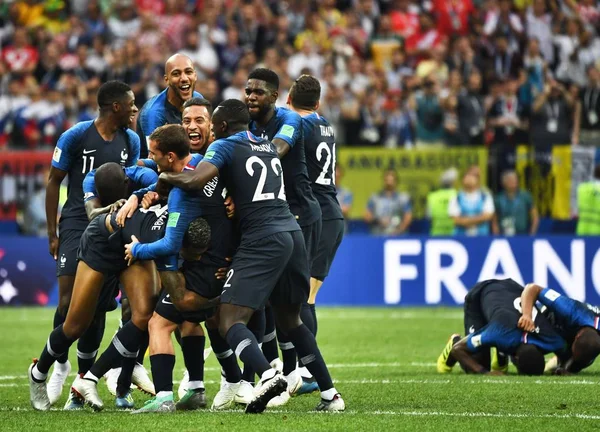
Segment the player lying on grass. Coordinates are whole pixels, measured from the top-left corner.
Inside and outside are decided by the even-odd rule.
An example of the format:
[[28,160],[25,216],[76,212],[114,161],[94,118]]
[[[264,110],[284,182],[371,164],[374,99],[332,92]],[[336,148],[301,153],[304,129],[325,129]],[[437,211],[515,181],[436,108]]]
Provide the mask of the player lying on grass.
[[[98,411],[104,406],[99,398],[90,398],[91,388],[95,391],[98,379],[110,369],[111,365],[124,358],[135,358],[156,302],[158,287],[155,264],[151,261],[140,261],[128,267],[123,257],[123,246],[133,235],[145,242],[151,242],[162,236],[168,215],[166,207],[157,206],[150,211],[140,212],[120,230],[116,223],[116,214],[98,216],[88,225],[81,239],[78,255],[79,260],[71,302],[65,323],[58,326],[51,334],[39,360],[34,360],[29,369],[30,399],[34,409],[45,410],[50,408],[45,382],[50,366],[85,332],[93,317],[106,275],[117,275],[130,301],[133,318],[119,330],[106,350],[85,375],[74,382],[72,390]],[[99,198],[104,203],[115,202],[127,194],[127,183],[124,171],[118,164],[107,164],[96,171],[96,186]],[[194,251],[206,249],[207,244],[190,243],[189,239],[203,238],[196,233],[190,232],[187,236],[186,246]],[[195,229],[205,229],[201,225]]]
[[520,374],[531,375],[541,375],[544,370],[544,354],[551,352],[563,355],[567,343],[554,329],[548,319],[535,309],[532,319],[535,324],[535,333],[527,333],[517,327],[521,314],[521,297],[523,287],[511,279],[499,280],[493,279],[478,283],[469,292],[465,301],[465,331],[471,333],[457,342],[451,341],[452,347],[448,353],[447,346],[440,359],[450,369],[457,361],[467,373],[490,373],[489,361],[484,362],[481,353],[489,353],[490,348],[494,347],[499,351],[510,355]]
[[[234,254],[233,223],[227,215],[224,203],[226,192],[222,181],[216,176],[200,193],[188,192],[175,188],[169,192],[168,200],[171,215],[177,215],[171,221],[164,238],[154,244],[138,245],[134,242],[126,247],[127,257],[157,258],[177,251],[180,243],[176,233],[183,230],[190,218],[201,215],[207,220],[214,235],[211,239],[209,248],[199,262],[184,262],[181,276],[176,267],[160,273],[168,296],[160,301],[151,321],[151,361],[157,396],[137,412],[160,412],[201,407],[206,405],[203,377],[203,342],[186,349],[187,342],[182,329],[182,346],[184,357],[190,376],[190,385],[187,393],[175,407],[173,400],[172,383],[172,372],[175,361],[171,335],[179,323],[189,328],[201,329],[198,323],[211,317],[195,302],[220,296],[223,285],[215,276],[219,268],[227,265],[226,257]],[[188,128],[175,125],[161,126],[151,134],[149,141],[149,151],[160,172],[180,172],[193,169],[203,158],[202,154],[190,154],[189,135],[189,116],[193,117],[206,110],[190,104],[184,111],[184,124],[188,122]],[[239,383],[241,374],[233,353],[218,333],[218,321],[212,320],[207,326],[213,349],[222,366],[227,380],[213,402],[213,408],[220,409],[230,406],[235,395],[235,384]],[[149,206],[158,195],[151,192],[143,198],[144,206]],[[146,193],[146,189],[135,193],[139,197]]]
[[523,314],[518,323],[519,328],[528,332],[534,332],[536,328],[534,320],[534,306],[537,301],[548,308],[550,319],[567,342],[568,350],[563,356],[557,356],[556,368],[555,373],[560,374],[576,373],[591,365],[600,353],[600,310],[596,307],[570,298],[550,289],[534,284],[527,284],[521,296]]
[[269,300],[273,307],[277,323],[289,338],[306,366],[316,379],[321,390],[321,400],[317,410],[343,411],[345,403],[333,385],[330,375],[313,335],[300,319],[300,305],[306,301],[309,291],[309,271],[306,249],[300,228],[286,203],[281,166],[275,147],[268,141],[257,137],[248,131],[249,114],[246,105],[237,100],[230,99],[221,103],[213,113],[212,126],[216,140],[208,149],[204,159],[193,171],[181,173],[160,173],[157,192],[162,192],[171,185],[199,193],[216,175],[223,179],[235,202],[240,221],[241,241],[234,256],[220,300],[220,332],[243,362],[248,364],[261,376],[252,400],[246,407],[247,414],[263,412],[269,400],[287,391],[287,380],[269,364],[247,324],[256,310],[262,307]]

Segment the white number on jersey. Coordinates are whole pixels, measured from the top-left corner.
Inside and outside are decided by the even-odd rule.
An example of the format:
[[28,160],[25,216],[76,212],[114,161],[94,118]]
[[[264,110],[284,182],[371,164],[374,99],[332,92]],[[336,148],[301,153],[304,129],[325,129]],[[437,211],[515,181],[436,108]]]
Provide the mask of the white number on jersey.
[[[514,300],[513,304],[516,310],[522,314],[521,298],[519,297],[518,297]],[[532,320],[535,322],[538,312],[537,308],[534,306],[532,310]]]
[[[88,156],[84,155],[82,156],[83,160],[83,164],[82,173],[87,173],[93,170],[94,168],[94,163],[95,157],[93,156]],[[89,162],[89,170],[87,166],[87,161],[89,157],[90,164]]]
[[[260,176],[253,198],[253,202],[269,200],[275,199],[275,194],[271,192],[265,192],[263,191],[266,181],[268,168],[262,160],[256,156],[251,156],[246,163],[246,169],[249,175],[253,177],[255,172],[253,166],[256,162],[261,168]],[[281,176],[281,187],[278,196],[279,199],[286,200],[283,178],[283,171],[280,160],[274,157],[271,162],[271,167],[277,176]]]
[[[326,142],[321,142],[318,146],[316,152],[317,161],[321,162],[323,156],[323,152],[327,155],[321,172],[315,182],[315,183],[325,185],[332,185],[332,181],[335,186],[335,169],[336,165],[335,146],[335,142],[333,145],[333,153],[329,148]],[[331,178],[327,178],[327,173],[331,165],[333,175]]]
[[151,212],[155,213],[157,217],[159,217],[166,212],[167,212],[168,208],[166,205],[156,204],[146,209],[145,209],[141,207],[139,209],[140,212],[145,213],[151,213]]

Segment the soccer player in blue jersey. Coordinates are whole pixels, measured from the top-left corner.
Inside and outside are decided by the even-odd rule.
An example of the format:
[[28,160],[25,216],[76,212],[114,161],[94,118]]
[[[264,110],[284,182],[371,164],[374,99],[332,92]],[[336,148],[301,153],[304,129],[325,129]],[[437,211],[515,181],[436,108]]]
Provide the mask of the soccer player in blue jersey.
[[[316,296],[328,273],[344,234],[344,217],[337,196],[335,181],[336,158],[335,135],[333,129],[326,119],[318,114],[319,103],[321,88],[319,81],[314,77],[309,75],[302,75],[295,81],[290,90],[288,98],[288,107],[302,117],[302,125],[307,166],[313,192],[321,208],[322,218],[322,230],[317,249],[311,268],[310,293],[307,304],[302,306],[308,308],[313,318],[315,337],[318,329],[315,307]],[[298,394],[306,393],[317,390],[315,382],[302,371],[303,379],[303,385]]]
[[245,409],[247,413],[263,412],[269,401],[287,390],[288,382],[282,374],[271,366],[259,347],[256,337],[246,326],[254,313],[270,300],[279,327],[293,344],[303,362],[316,379],[321,390],[321,400],[316,410],[340,411],[345,409],[344,401],[334,387],[326,365],[317,346],[314,336],[300,319],[300,307],[306,300],[310,289],[308,259],[301,230],[286,201],[286,193],[282,177],[283,171],[275,146],[267,140],[256,137],[248,129],[249,116],[247,107],[241,101],[230,99],[221,103],[212,115],[213,132],[217,140],[209,147],[203,160],[194,171],[179,173],[160,173],[157,191],[163,191],[169,184],[188,190],[201,191],[211,179],[217,176],[223,179],[236,204],[241,234],[241,242],[233,258],[220,298],[220,331],[236,354],[245,364],[249,364],[260,377],[252,399]]
[[197,79],[197,75],[192,60],[184,54],[175,54],[166,61],[164,79],[167,84],[167,88],[146,102],[141,109],[137,121],[136,129],[140,139],[141,145],[140,158],[148,158],[148,136],[158,127],[167,124],[181,124],[181,117],[184,102],[194,97],[202,97],[202,95],[194,90]]
[[[98,92],[97,99],[100,110],[99,115],[95,120],[80,122],[62,134],[54,150],[47,188],[46,199],[46,213],[50,253],[57,262],[57,271],[59,291],[59,302],[54,318],[53,329],[64,322],[71,298],[77,265],[77,251],[82,234],[89,222],[87,217],[83,199],[82,182],[87,173],[107,162],[116,162],[123,166],[134,166],[139,158],[140,145],[138,136],[128,127],[137,112],[133,93],[127,84],[116,81],[111,81],[102,85]],[[85,373],[94,361],[104,330],[104,315],[102,311],[95,319],[85,335],[78,341],[78,359],[79,373]],[[48,385],[50,401],[54,404],[60,396],[62,388],[71,368],[66,351],[56,364]],[[57,235],[57,213],[60,185],[68,174],[68,197],[62,211]],[[107,310],[115,307],[114,298],[110,290],[105,289],[99,309]],[[116,279],[106,281],[116,287]]]
[[534,305],[536,301],[548,308],[555,326],[567,341],[569,349],[567,354],[559,358],[556,373],[560,374],[569,373],[576,373],[591,365],[600,353],[600,309],[594,306],[574,300],[551,289],[541,287],[535,284],[527,284],[521,296],[521,301],[523,314],[518,323],[519,328],[528,332],[534,332],[536,328],[534,317]]
[[544,370],[544,354],[552,352],[563,355],[567,344],[544,315],[536,312],[533,318],[535,325],[535,333],[527,333],[517,327],[521,314],[521,296],[523,287],[511,279],[501,280],[491,279],[477,284],[470,292],[472,298],[465,300],[465,327],[472,325],[474,330],[464,338],[454,344],[449,353],[450,364],[457,362],[469,373],[490,373],[489,361],[486,365],[476,355],[494,347],[504,353],[511,355],[519,373],[527,375],[541,375]]
[[[82,235],[78,252],[78,265],[71,303],[65,321],[52,331],[38,361],[34,360],[29,369],[30,399],[34,409],[47,410],[51,406],[46,387],[46,378],[50,367],[86,330],[93,318],[101,291],[113,288],[105,286],[104,281],[108,274],[116,274],[129,296],[133,318],[119,330],[106,350],[83,377],[78,376],[71,389],[96,410],[103,409],[102,401],[93,395],[90,389],[95,389],[98,379],[117,361],[126,358],[135,358],[155,304],[159,286],[156,277],[156,267],[152,261],[141,261],[128,267],[123,257],[123,246],[133,235],[145,242],[153,242],[162,235],[167,224],[167,207],[158,206],[150,211],[139,212],[137,216],[129,220],[127,225],[120,230],[116,222],[116,214],[103,214],[92,220]],[[108,163],[101,166],[96,173],[96,188],[102,204],[107,205],[126,196],[127,184],[125,173],[118,164]],[[191,253],[207,246],[205,241],[201,244],[183,244],[191,249]],[[193,233],[188,239],[197,237]]]
[[[269,69],[260,68],[252,71],[249,75],[245,90],[247,104],[251,120],[249,128],[254,135],[268,139],[275,145],[282,164],[286,196],[291,211],[302,229],[309,260],[309,268],[311,268],[318,249],[322,229],[321,208],[312,191],[307,166],[303,136],[302,119],[297,113],[285,108],[279,108],[274,105],[278,97],[279,79],[277,74]],[[300,389],[302,382],[300,375],[296,370],[296,355],[293,345],[281,333],[278,338],[283,360],[283,373],[288,378],[289,392],[272,401],[271,405],[281,405]],[[267,325],[263,342],[263,350],[268,359],[272,362],[278,358],[272,314],[267,307],[266,313]],[[303,323],[315,334],[313,316],[308,308],[303,308],[301,314]]]

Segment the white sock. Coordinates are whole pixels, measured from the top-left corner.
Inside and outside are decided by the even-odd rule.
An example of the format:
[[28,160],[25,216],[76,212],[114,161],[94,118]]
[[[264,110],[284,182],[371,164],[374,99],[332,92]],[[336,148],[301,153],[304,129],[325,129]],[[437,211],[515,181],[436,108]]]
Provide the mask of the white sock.
[[157,393],[156,397],[160,399],[163,398],[168,398],[172,400],[173,398],[173,392],[171,391],[161,391]]
[[304,378],[309,379],[313,377],[306,367],[301,367],[303,368],[299,368],[299,372],[302,378]]
[[189,381],[187,388],[189,390],[193,390],[202,388],[203,390],[205,387],[204,382],[202,381]]
[[38,371],[37,364],[32,368],[32,369],[31,373],[33,378],[38,381],[46,381],[48,373],[44,374]]
[[67,362],[63,363],[56,362],[54,366],[55,371],[61,373],[59,372],[64,372],[68,370]]
[[92,374],[91,371],[88,371],[84,376],[83,378],[85,379],[94,381],[97,384],[99,380],[99,378]]
[[335,388],[336,387],[331,388],[331,389],[324,391],[321,392],[321,398],[325,400],[331,401],[338,392],[337,391]]

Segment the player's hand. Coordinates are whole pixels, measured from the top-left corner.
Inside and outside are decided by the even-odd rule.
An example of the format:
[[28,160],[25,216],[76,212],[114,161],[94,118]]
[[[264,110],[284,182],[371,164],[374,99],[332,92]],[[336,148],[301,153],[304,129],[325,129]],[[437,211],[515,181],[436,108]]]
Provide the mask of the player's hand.
[[147,209],[159,201],[159,194],[155,192],[151,191],[148,191],[144,196],[142,200],[142,208]]
[[156,192],[161,196],[167,197],[171,188],[171,185],[165,181],[166,173],[161,173],[158,180],[156,184]]
[[128,201],[124,199],[121,199],[110,205],[109,215],[115,212],[121,208],[121,207]]
[[[226,278],[227,273],[229,269],[229,265],[228,267],[225,267],[219,268],[215,274],[216,279],[219,280],[225,280]],[[231,262],[233,258],[227,257],[224,259],[228,262]]]
[[139,241],[133,234],[131,237],[132,242],[124,246],[125,250],[125,259],[127,262],[128,266],[129,266],[133,263],[135,259],[132,253],[133,246],[137,243],[139,243]]
[[131,218],[138,207],[139,203],[137,196],[133,195],[129,197],[126,203],[122,206],[117,214],[116,221],[119,227],[124,227],[126,219]]
[[235,212],[235,204],[231,196],[229,196],[225,199],[224,204],[226,208],[227,217],[230,219],[234,218]]
[[58,256],[59,242],[58,236],[54,235],[53,236],[49,236],[48,240],[49,242],[49,252],[54,259],[55,260],[57,260]]
[[528,332],[532,332],[535,330],[536,326],[531,317],[529,317],[525,315],[521,316],[518,322],[518,328]]

